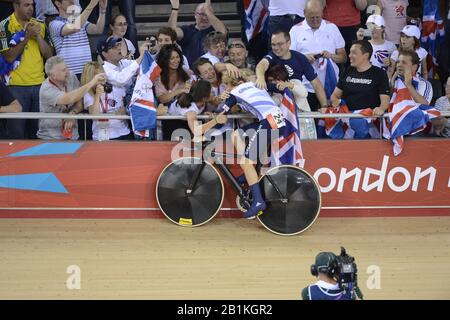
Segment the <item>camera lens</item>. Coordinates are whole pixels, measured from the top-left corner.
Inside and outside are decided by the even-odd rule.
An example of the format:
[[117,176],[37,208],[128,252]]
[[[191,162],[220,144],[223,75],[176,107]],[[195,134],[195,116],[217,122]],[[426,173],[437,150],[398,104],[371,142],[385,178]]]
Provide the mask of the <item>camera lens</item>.
[[107,83],[103,84],[103,85],[105,93],[111,93],[112,91],[112,85],[110,83]]

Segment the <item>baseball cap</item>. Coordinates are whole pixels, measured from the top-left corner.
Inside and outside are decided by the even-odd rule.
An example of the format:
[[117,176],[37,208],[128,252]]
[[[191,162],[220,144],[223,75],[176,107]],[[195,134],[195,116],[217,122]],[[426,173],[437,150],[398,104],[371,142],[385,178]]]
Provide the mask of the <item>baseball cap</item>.
[[317,269],[319,272],[323,272],[328,268],[333,265],[336,258],[335,254],[331,252],[320,252],[316,257],[315,261],[315,265]]
[[401,33],[402,33],[409,37],[414,37],[419,40],[420,40],[420,30],[417,26],[413,25],[407,25],[402,29]]
[[367,20],[366,25],[371,24],[373,24],[379,27],[385,27],[385,21],[383,17],[381,15],[373,14],[374,15],[370,15]]
[[115,47],[116,45],[117,44],[122,42],[123,38],[111,36],[106,38],[100,39],[97,43],[97,53],[101,55],[103,53],[101,52],[106,52],[110,49]]

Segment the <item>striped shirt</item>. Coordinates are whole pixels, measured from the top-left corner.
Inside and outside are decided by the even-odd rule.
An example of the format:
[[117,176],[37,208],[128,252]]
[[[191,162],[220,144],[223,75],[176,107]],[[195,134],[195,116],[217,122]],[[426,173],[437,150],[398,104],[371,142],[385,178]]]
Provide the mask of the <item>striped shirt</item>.
[[86,63],[92,61],[90,45],[88,39],[87,28],[90,22],[86,22],[83,26],[80,31],[66,36],[61,35],[62,30],[68,22],[68,20],[59,16],[51,22],[49,27],[51,39],[56,50],[56,54],[64,59],[66,64],[71,72],[75,74],[81,74]]
[[[230,93],[230,97],[225,102],[226,106],[230,108],[234,105],[233,102],[236,102],[243,110],[255,115],[258,119],[260,121],[267,118],[271,115],[277,114],[279,112],[279,108],[270,96],[267,91],[259,89],[251,82],[246,82],[234,88]],[[224,107],[225,111],[228,108]]]

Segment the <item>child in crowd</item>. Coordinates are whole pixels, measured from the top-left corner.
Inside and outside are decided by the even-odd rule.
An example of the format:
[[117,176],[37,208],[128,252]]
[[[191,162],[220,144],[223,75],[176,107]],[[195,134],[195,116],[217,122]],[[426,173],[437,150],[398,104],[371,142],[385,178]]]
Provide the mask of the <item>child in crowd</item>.
[[399,52],[401,50],[410,50],[415,51],[418,55],[421,62],[421,66],[418,71],[417,74],[427,80],[428,75],[426,59],[427,51],[420,46],[420,37],[421,35],[420,30],[417,26],[411,25],[406,25],[402,30],[400,35],[400,39],[399,50],[394,51],[391,56],[391,61],[388,73],[390,80],[396,69],[396,64],[398,60]]

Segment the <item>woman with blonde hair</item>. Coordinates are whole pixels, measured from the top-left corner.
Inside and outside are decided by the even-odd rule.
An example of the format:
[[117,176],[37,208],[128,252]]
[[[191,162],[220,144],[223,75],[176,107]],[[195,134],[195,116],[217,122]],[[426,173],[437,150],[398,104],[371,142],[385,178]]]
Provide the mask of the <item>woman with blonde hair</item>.
[[[115,87],[107,83],[103,85],[98,85],[87,93],[84,97],[84,109],[88,110],[90,114],[95,115],[103,114],[116,115],[126,115],[126,109],[124,105],[124,97],[121,91],[115,90]],[[101,141],[110,140],[119,140],[130,139],[130,129],[126,120],[112,119],[102,119],[93,121],[92,127],[93,135],[93,140]],[[104,73],[102,65],[97,62],[90,62],[85,65],[81,78],[81,83],[83,84],[88,82],[97,74]]]

